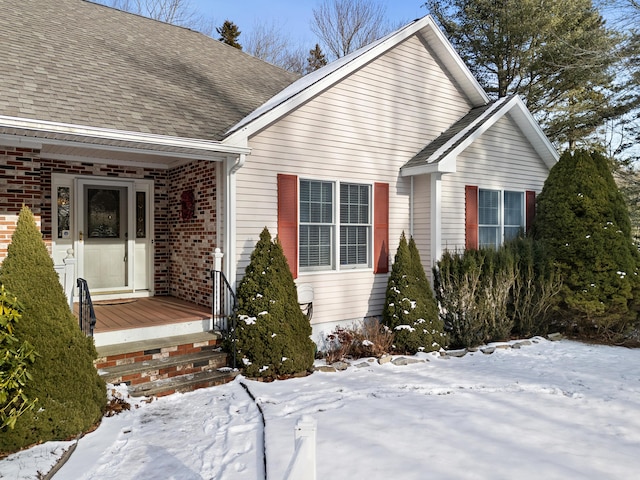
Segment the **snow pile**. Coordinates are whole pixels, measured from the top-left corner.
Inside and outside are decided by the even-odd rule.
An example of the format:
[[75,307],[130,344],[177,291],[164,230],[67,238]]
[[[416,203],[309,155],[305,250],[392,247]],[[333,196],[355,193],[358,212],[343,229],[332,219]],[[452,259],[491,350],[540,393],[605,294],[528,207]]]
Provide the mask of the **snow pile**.
[[[468,353],[460,359],[421,353],[413,357],[424,361],[403,366],[361,360],[343,373],[315,373],[308,377],[270,383],[251,382],[240,377],[232,384],[161,398],[105,420],[97,430],[81,439],[75,452],[53,480],[102,479],[263,479],[262,423],[256,405],[240,385],[244,382],[260,404],[266,419],[267,466],[269,478],[282,478],[294,451],[294,424],[305,414],[317,420],[317,478],[352,479],[496,478],[501,479],[579,478],[583,479],[634,478],[640,467],[640,350],[535,339],[533,345],[510,349],[496,348],[494,354]],[[27,468],[48,448],[59,449],[60,445],[47,444],[0,461],[0,478],[36,478],[34,469]]]

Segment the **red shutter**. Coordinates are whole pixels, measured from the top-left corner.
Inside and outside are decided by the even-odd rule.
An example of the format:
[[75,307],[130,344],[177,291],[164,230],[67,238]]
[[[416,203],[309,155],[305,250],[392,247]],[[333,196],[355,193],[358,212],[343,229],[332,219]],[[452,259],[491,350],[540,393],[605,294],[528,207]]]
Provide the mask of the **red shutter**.
[[465,249],[478,249],[478,186],[465,186]]
[[373,217],[374,239],[373,266],[375,274],[380,273],[387,273],[389,270],[389,184],[385,183],[374,183],[374,212]]
[[277,178],[278,186],[278,237],[291,271],[294,278],[297,278],[298,272],[298,183],[297,176],[293,175],[278,174]]
[[526,191],[526,233],[529,234],[531,230],[535,216],[536,199],[536,195],[535,191]]

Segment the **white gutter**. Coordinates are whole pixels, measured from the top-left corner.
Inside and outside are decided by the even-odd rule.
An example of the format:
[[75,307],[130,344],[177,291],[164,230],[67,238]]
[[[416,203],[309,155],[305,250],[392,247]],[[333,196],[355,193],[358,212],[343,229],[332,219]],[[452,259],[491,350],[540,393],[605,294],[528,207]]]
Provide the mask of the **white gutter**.
[[[0,115],[0,127],[14,128],[63,135],[71,135],[85,138],[135,143],[153,146],[159,146],[236,154],[247,154],[251,150],[247,147],[233,146],[214,141],[162,135],[148,133],[127,131],[54,122],[6,116]],[[69,144],[70,140],[54,140],[44,140],[43,143],[65,142]]]

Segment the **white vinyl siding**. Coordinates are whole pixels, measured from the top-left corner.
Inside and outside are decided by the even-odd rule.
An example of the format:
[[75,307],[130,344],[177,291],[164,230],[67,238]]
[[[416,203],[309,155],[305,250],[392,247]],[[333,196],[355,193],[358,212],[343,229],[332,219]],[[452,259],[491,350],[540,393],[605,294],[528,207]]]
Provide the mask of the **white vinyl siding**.
[[[250,138],[251,154],[237,174],[237,269],[240,279],[261,231],[266,225],[273,236],[277,234],[277,173],[292,174],[299,178],[334,182],[338,180],[371,185],[377,182],[389,183],[389,254],[393,260],[401,233],[409,231],[410,201],[410,179],[398,176],[400,167],[467,112],[471,106],[417,37],[412,37],[272,125]],[[311,283],[315,291],[313,323],[341,322],[381,315],[388,275],[373,273],[371,267],[326,271],[299,272],[297,283]]]

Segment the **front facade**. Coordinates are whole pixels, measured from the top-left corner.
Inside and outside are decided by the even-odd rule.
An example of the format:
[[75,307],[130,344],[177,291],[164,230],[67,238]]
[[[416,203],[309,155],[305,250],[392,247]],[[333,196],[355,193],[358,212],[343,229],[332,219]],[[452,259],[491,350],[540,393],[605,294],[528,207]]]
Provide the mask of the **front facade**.
[[[39,68],[54,79],[76,66],[73,58],[33,60],[33,74],[0,80],[0,92],[10,92],[0,103],[0,197],[0,258],[4,255],[19,208],[25,203],[34,210],[55,263],[60,263],[72,248],[78,276],[87,279],[93,294],[104,298],[167,295],[210,306],[212,254],[216,247],[225,253],[223,268],[232,283],[240,280],[262,228],[280,237],[297,284],[313,288],[314,333],[382,313],[387,275],[402,232],[414,236],[427,272],[444,250],[495,245],[529,226],[536,198],[557,155],[517,96],[491,102],[429,17],[417,20],[381,40],[300,79],[196,33],[79,0],[14,2],[16,10],[28,9],[33,22],[45,22],[41,16],[77,16],[93,34],[92,16],[98,15],[114,37],[136,28],[139,56],[156,60],[132,70],[128,56],[113,47],[104,52],[105,65],[90,65],[75,81],[95,75],[94,99],[78,99],[67,81],[53,86],[38,82]],[[145,85],[109,90],[109,78],[135,83],[142,74]],[[17,37],[16,52],[32,48],[35,56],[51,54],[41,45],[22,45]]]

